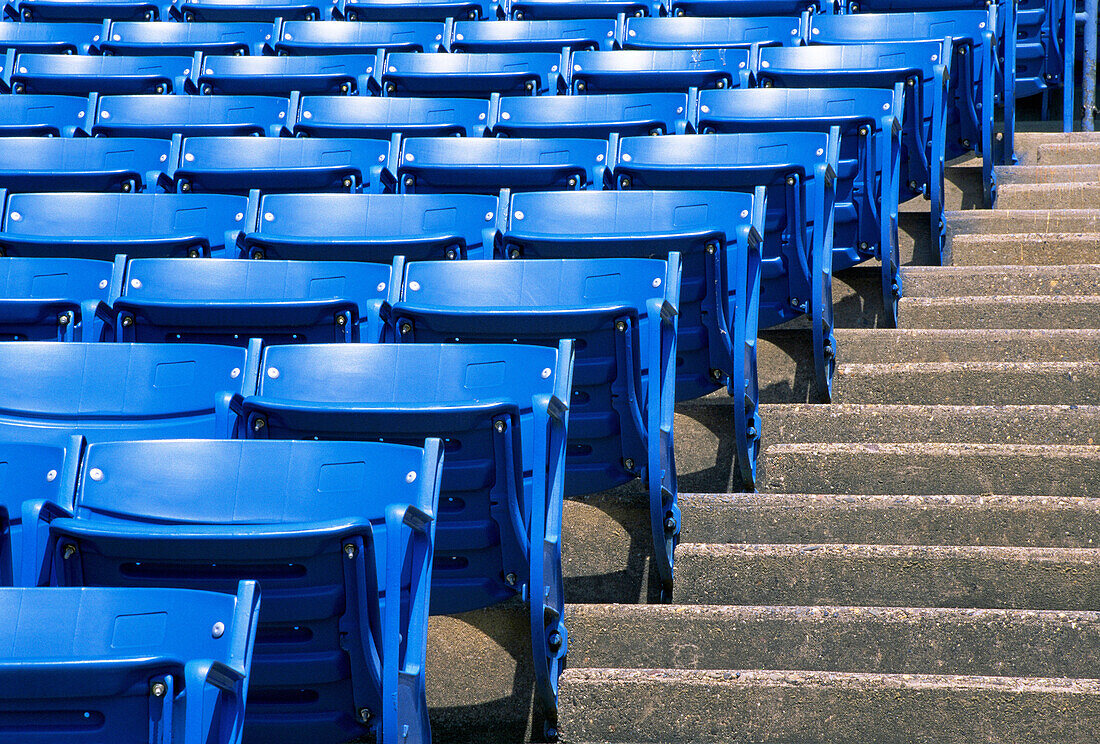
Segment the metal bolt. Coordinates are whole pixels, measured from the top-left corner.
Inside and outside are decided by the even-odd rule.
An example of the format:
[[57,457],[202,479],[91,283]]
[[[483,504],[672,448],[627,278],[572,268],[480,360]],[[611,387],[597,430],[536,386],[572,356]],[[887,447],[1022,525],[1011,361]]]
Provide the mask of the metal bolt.
[[121,325],[124,327],[128,327],[132,326],[134,322],[134,318],[129,315],[124,315],[121,320]]
[[415,182],[413,176],[406,176],[403,181],[403,185],[407,188],[411,188]]
[[212,637],[216,639],[221,637],[224,633],[225,629],[224,623],[218,621],[213,625],[211,633],[212,633]]
[[343,178],[342,183],[343,187],[348,188],[352,187],[352,179],[350,178]]
[[621,320],[620,321],[616,321],[615,326],[615,330],[619,332],[625,332],[626,328],[626,322]]
[[717,244],[712,242],[708,242],[705,247],[707,254],[712,255],[716,253],[717,249]]
[[57,320],[59,325],[63,327],[68,325],[70,321],[70,317],[68,313],[63,313],[58,315]]
[[335,320],[336,324],[341,327],[345,326],[347,322],[346,316],[342,315],[338,315]]
[[412,331],[412,327],[410,323],[406,322],[401,324],[400,329],[400,333],[404,335],[408,334]]
[[258,418],[254,420],[252,427],[253,431],[258,432],[265,428],[266,424],[266,420],[262,418]]
[[556,631],[549,634],[548,639],[548,645],[553,651],[558,649],[562,646],[563,638],[559,632]]
[[862,136],[867,136],[869,131],[867,127],[860,127],[858,131],[859,135]]
[[792,176],[788,176],[786,179],[786,183],[788,186],[792,186],[796,184],[796,179]]
[[628,189],[631,184],[630,178],[627,176],[622,176],[619,182],[620,188],[624,189]]
[[858,246],[860,251],[865,251],[865,252],[869,250],[869,246],[867,242],[865,241],[861,241]]
[[495,421],[493,426],[495,431],[498,433],[504,433],[506,426],[503,420],[500,420]]
[[73,557],[77,553],[77,549],[75,545],[71,544],[66,544],[63,549],[63,559],[67,560]]
[[577,179],[574,177],[570,177],[567,182],[568,186],[571,188],[573,188],[577,186]]
[[504,576],[505,583],[509,586],[515,586],[517,582],[517,577],[515,573],[509,573]]
[[801,303],[798,297],[792,297],[790,300],[791,305],[796,307],[800,307]]
[[674,532],[677,525],[676,520],[672,517],[667,517],[664,523],[665,530],[668,532]]
[[256,248],[251,254],[251,258],[255,260],[260,260],[264,258],[264,254],[262,250]]
[[634,461],[630,458],[623,459],[623,465],[626,470],[633,470],[635,465]]
[[747,436],[750,440],[757,436],[757,429],[753,426],[749,426],[746,431]]
[[343,544],[343,551],[345,555],[348,559],[354,559],[357,554],[357,546],[351,543]]
[[710,369],[710,376],[713,380],[717,381],[722,379],[724,375],[720,369]]
[[372,719],[373,715],[372,711],[368,708],[361,708],[357,711],[360,722],[365,723],[369,722]]
[[167,688],[165,684],[161,682],[154,682],[151,686],[151,694],[153,697],[160,698],[166,696]]

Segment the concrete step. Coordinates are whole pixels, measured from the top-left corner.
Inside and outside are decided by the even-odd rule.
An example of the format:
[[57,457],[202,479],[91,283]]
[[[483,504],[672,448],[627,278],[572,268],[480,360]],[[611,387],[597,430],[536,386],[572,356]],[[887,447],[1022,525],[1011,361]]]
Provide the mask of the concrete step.
[[1085,164],[1093,164],[1098,162],[1096,148],[1100,141],[1098,134],[1077,131],[1072,133],[1054,132],[1017,132],[1015,146],[1020,166],[1044,165],[1049,166]]
[[1039,203],[1048,208],[1061,209],[1100,208],[1100,182],[1080,182],[1078,183],[1052,183],[1006,184],[999,187],[995,208],[1000,209],[1028,209]]
[[1084,165],[1069,164],[1065,165],[1005,166],[995,166],[995,172],[997,180],[999,186],[1023,184],[1053,183],[1058,184],[1100,182],[1100,163]]
[[1067,329],[1100,328],[1100,294],[1083,296],[1050,295],[1043,296],[918,297],[904,298],[899,305],[899,326],[904,328],[1001,329],[1047,329],[1062,328]]
[[775,669],[886,674],[980,675],[1022,677],[1086,677],[1096,674],[1096,659],[1100,651],[1100,613],[932,608],[804,607],[599,604],[569,606],[566,618],[569,635],[569,665],[575,667],[710,669]]
[[982,608],[1094,611],[1100,604],[1100,550],[1088,549],[949,546],[903,546],[839,544],[801,545],[681,543],[677,552],[677,574],[673,600],[679,604],[816,606],[820,605]]
[[947,263],[956,266],[992,266],[1007,265],[1060,266],[1075,264],[1100,264],[1100,230],[1073,232],[1062,230],[1060,225],[1052,225],[1051,231],[1035,231],[1032,225],[1023,223],[1018,233],[960,233],[948,238]]
[[[903,290],[906,298],[926,297],[1027,296],[1084,296],[1100,294],[1100,265],[1081,264],[1068,269],[1063,265],[1021,266],[1017,265],[989,266],[906,267],[903,271]],[[1095,238],[1100,241],[1100,233]]]
[[1100,365],[1094,362],[1010,363],[984,362],[951,362],[947,363],[839,364],[834,378],[833,401],[837,403],[866,404],[946,405],[1019,405],[1100,404]]
[[1028,742],[1032,744],[1096,744],[1094,722],[1100,714],[1100,680],[852,674],[821,672],[587,669],[567,670],[561,680],[562,733],[566,742],[656,742],[691,744],[718,742],[775,742],[809,744],[872,742],[879,744],[975,744],[979,742]]
[[1054,209],[1040,208],[948,211],[945,216],[948,234],[953,235],[966,233],[1005,234],[1056,232],[1076,233],[1100,232],[1100,210],[1086,208]]
[[761,457],[764,476],[762,490],[781,493],[948,494],[977,494],[988,493],[1021,495],[1100,496],[1100,446],[933,443],[803,443],[767,445]]
[[[886,495],[811,495],[764,493],[735,493],[727,494],[681,494],[679,503],[684,514],[682,536],[683,543],[830,543],[916,545],[985,545],[1078,548],[1100,547],[1100,498],[1032,496],[950,495],[908,496]],[[639,512],[636,521],[641,528],[646,517]]]
[[1040,165],[1083,165],[1100,163],[1100,154],[1095,143],[1090,144],[1053,144],[1043,145],[1038,148],[1036,163]]

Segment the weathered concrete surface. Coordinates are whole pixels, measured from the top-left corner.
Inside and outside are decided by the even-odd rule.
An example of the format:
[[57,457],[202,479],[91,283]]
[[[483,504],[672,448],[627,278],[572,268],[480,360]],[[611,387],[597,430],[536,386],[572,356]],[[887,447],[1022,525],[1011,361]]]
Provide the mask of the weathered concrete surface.
[[1079,165],[1075,164],[1035,166],[1025,166],[1021,165],[1011,166],[998,165],[994,169],[999,186],[1022,184],[1056,184],[1100,182],[1100,163]]
[[1100,263],[1100,232],[1072,232],[1054,231],[1048,232],[987,233],[982,234],[972,233],[957,236],[950,241],[950,263],[959,266],[1010,265],[1050,265],[1093,264]]
[[1100,404],[1100,365],[1090,362],[1026,363],[951,362],[947,363],[884,364],[839,364],[834,381],[833,401],[841,403],[980,405],[1018,405]]
[[945,217],[949,239],[966,234],[970,235],[985,234],[1068,233],[1100,233],[1100,210],[1084,208],[1062,209],[1028,208],[1011,210],[1005,209],[983,210],[947,211]]
[[780,493],[951,494],[980,494],[985,493],[1066,496],[1100,496],[1100,447],[1052,445],[923,444],[782,444],[767,446],[762,456],[765,475],[762,490]]
[[[1016,133],[1015,149],[1021,166],[1043,165],[1048,166],[1087,164],[1098,163],[1097,146],[1100,142],[1095,133],[1089,133],[1078,131],[1070,133],[1056,132],[1039,132],[1028,131]],[[1029,123],[1028,127],[1032,128],[1035,123]]]
[[[985,266],[909,267],[903,268],[903,286],[905,298],[963,296],[970,297],[990,295],[1005,296],[1083,296],[1100,294],[1100,265],[1081,264],[1069,270],[1063,265],[1023,266]],[[1100,233],[1094,237],[1100,244]]]
[[1100,548],[1100,499],[1080,497],[965,495],[934,495],[930,496],[744,493],[723,494],[680,494],[680,505],[684,515],[682,537],[683,543],[832,543],[906,545],[991,545],[1033,547]]
[[975,744],[979,742],[1028,742],[1032,744],[1096,744],[1094,723],[1100,716],[1100,682],[1093,680],[1062,680],[902,675],[892,676],[812,672],[575,669],[566,672],[561,682],[565,742],[663,742],[667,744],[744,741],[792,744],[847,744],[858,741],[879,744]]
[[1066,144],[1051,144],[1039,146],[1035,162],[1044,165],[1082,165],[1097,164],[1100,160],[1097,143],[1082,144],[1078,143],[1068,143]]
[[775,669],[898,674],[988,675],[1022,677],[1088,677],[1096,673],[1096,660],[1100,652],[1100,614],[1089,612],[915,608],[668,605],[604,605],[571,605],[567,612],[570,667],[595,667],[705,669]]
[[1009,183],[999,187],[996,205],[997,209],[1028,209],[1039,203],[1048,208],[1065,209],[1100,208],[1100,183],[1092,182],[1076,182],[1072,183]]
[[899,326],[907,328],[952,328],[1001,329],[1042,328],[1092,329],[1100,328],[1100,294],[1086,296],[1036,296],[926,297],[904,298],[899,305]]
[[682,543],[677,554],[677,577],[673,600],[679,604],[774,605],[839,605],[917,607],[1001,608],[1093,611],[1100,606],[1100,551],[1087,549],[951,546],[907,546],[832,544],[803,545]]

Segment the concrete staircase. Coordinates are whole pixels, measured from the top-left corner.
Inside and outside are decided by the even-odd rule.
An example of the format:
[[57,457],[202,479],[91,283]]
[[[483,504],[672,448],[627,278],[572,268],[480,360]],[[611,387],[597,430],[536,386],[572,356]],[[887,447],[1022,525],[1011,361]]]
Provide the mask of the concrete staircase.
[[812,371],[796,329],[770,334],[760,357],[765,427],[761,494],[730,493],[729,401],[718,395],[679,407],[677,433],[684,532],[677,556],[675,605],[637,604],[653,597],[646,573],[646,524],[635,490],[568,502],[565,516],[570,667],[561,680],[562,736],[568,742],[1023,742],[1068,744],[1100,741],[1100,363],[1100,139],[1089,135],[1022,134],[1020,166],[999,168],[999,208],[977,211],[973,162],[950,168],[949,267],[931,267],[919,203],[903,216],[907,267],[900,330],[877,329],[876,269],[860,267],[836,278],[839,365],[833,405],[807,404]]

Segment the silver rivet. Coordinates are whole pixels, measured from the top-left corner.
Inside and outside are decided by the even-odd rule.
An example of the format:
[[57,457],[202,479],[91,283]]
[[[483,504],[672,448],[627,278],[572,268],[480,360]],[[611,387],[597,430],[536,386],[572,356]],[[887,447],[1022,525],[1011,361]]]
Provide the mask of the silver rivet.
[[286,114],[286,112],[280,111],[278,114],[278,118],[282,119],[285,118]]
[[345,555],[348,559],[354,559],[357,554],[357,547],[353,544],[350,543],[343,546],[343,551]]
[[578,72],[582,69],[580,65],[574,65],[574,66],[573,70]]
[[626,153],[622,155],[622,159],[627,162],[629,162],[633,159],[629,153]]
[[515,586],[517,582],[517,577],[515,573],[508,573],[505,577],[505,583],[510,586]]
[[494,217],[494,212],[490,211],[486,213],[484,217],[485,221],[491,221]]
[[94,481],[103,481],[103,473],[101,469],[97,468],[91,468],[89,473],[90,478]]
[[235,214],[235,218],[233,219],[238,222],[242,220],[244,215],[240,212],[239,212]]
[[57,470],[52,469],[47,472],[46,479],[49,482],[53,482],[57,476]]
[[78,116],[79,119],[83,119],[85,116],[86,112],[84,111],[80,111],[77,116]]
[[662,282],[661,278],[658,277],[653,280],[652,285],[655,289],[656,288],[660,286]]
[[523,220],[524,218],[524,213],[521,211],[516,211],[514,214],[514,218],[517,220]]
[[483,111],[482,113],[479,113],[478,117],[479,121],[484,121],[486,117],[486,115]]
[[979,23],[979,29],[984,29],[985,27],[985,22],[983,22]]
[[408,161],[413,161],[415,156],[411,153],[406,153],[405,156],[405,160]]
[[165,696],[167,691],[166,685],[162,682],[156,682],[151,685],[151,692],[152,696],[159,698]]
[[236,379],[240,375],[241,371],[240,368],[235,367],[231,370],[230,375],[232,379]]
[[[609,38],[613,38],[614,32],[612,31],[608,31],[607,33],[607,37]],[[635,32],[631,31],[631,35],[635,34],[633,33]]]
[[287,40],[292,40],[292,38],[291,34],[288,33],[284,35],[284,39]]
[[212,69],[208,68],[205,71],[205,75],[212,75],[213,73]]
[[815,35],[820,33],[820,29],[818,28],[814,28],[812,32]]
[[796,35],[798,34],[798,30],[799,29],[795,28],[791,30],[791,35]]
[[708,106],[704,105],[700,109],[702,113],[709,113],[710,110]]
[[938,58],[938,55],[934,54],[932,55],[931,56],[931,61],[935,62]]
[[223,623],[219,621],[214,624],[211,631],[212,637],[216,639],[222,637],[225,631],[225,627]]
[[545,379],[549,378],[553,371],[549,368],[544,368],[541,373],[541,378]]
[[278,369],[274,367],[270,367],[267,371],[268,378],[275,379],[279,378],[280,373]]
[[738,66],[740,68],[744,68],[745,66],[745,62],[740,62]]
[[100,289],[104,289],[106,288],[108,284],[108,280],[104,279],[99,282],[99,285],[98,285]]
[[766,68],[770,67],[770,63],[766,60],[761,62],[761,66],[765,68]]
[[816,151],[816,155],[820,157],[823,153],[823,148],[818,148]]
[[163,154],[160,157],[160,161],[164,163],[167,159],[167,155]]
[[395,72],[397,71],[396,67],[392,66],[389,67],[389,72]]
[[749,211],[747,210],[742,210],[740,214],[741,218],[747,218],[749,215]]
[[596,158],[597,162],[603,162],[604,158],[604,154],[598,154]]
[[509,120],[511,117],[509,112],[506,111],[501,113],[501,118],[505,120]]
[[25,67],[21,67],[20,70],[21,73],[25,73],[27,72],[27,68]]
[[384,162],[386,157],[385,154],[380,154],[378,157],[378,161],[380,162]]
[[22,217],[21,213],[13,211],[10,216],[11,220],[18,222],[22,219]]
[[683,107],[681,106],[682,107],[677,107],[676,112],[678,114],[683,112]]
[[420,286],[419,282],[415,281],[410,281],[408,285],[409,289],[413,291],[420,291]]
[[195,157],[193,153],[189,153],[185,154],[185,160],[189,162],[193,162],[195,158]]
[[110,116],[109,112],[104,110],[105,111],[101,111],[101,118],[105,119],[109,119],[111,117]]
[[302,115],[304,119],[311,119],[312,117],[312,113],[308,111],[304,111]]
[[379,282],[376,288],[376,291],[381,292],[385,290],[386,284],[383,282]]
[[264,216],[265,220],[271,222],[269,221],[273,221],[275,217],[274,217],[273,213],[269,212],[266,212]]
[[142,285],[141,281],[136,278],[130,280],[131,286],[135,289],[140,289]]
[[464,40],[464,35],[462,34],[456,34],[456,40],[460,40],[458,41]]
[[405,479],[407,483],[413,483],[416,479],[417,475],[415,471],[410,471],[406,474]]
[[889,103],[885,103],[884,105],[883,103],[883,110],[889,110],[890,106],[890,104]]
[[553,65],[551,68],[552,73],[553,72],[557,72],[558,71],[558,67],[557,65]]

